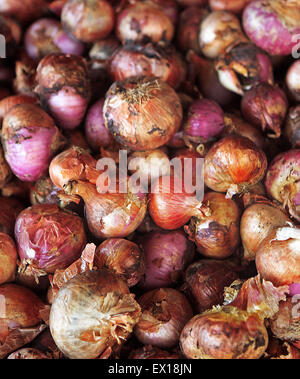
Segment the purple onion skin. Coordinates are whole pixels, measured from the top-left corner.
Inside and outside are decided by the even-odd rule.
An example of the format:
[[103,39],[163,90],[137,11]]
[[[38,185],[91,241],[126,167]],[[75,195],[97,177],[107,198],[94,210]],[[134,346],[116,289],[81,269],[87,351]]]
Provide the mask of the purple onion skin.
[[289,296],[291,296],[300,295],[300,283],[294,283],[289,286]]
[[141,241],[141,245],[144,251],[146,263],[146,269],[144,278],[139,282],[139,286],[146,290],[156,289],[162,287],[171,287],[177,283],[184,269],[193,261],[194,255],[194,246],[192,242],[188,240],[185,234],[181,230],[167,231],[160,230],[148,233]]
[[222,108],[214,101],[210,99],[200,99],[195,101],[189,108],[188,117],[187,123],[185,124],[184,131],[186,135],[196,142],[207,142],[211,140],[220,135],[222,131],[225,126],[224,119],[224,114]]
[[95,151],[99,152],[101,147],[105,148],[112,144],[113,140],[114,140],[111,134],[105,126],[104,121],[103,115],[103,111],[104,97],[92,105],[88,111],[85,122],[85,136],[88,143],[91,148]]
[[85,46],[83,43],[72,38],[66,33],[62,27],[60,22],[54,19],[48,18],[43,18],[33,23],[27,30],[25,34],[25,40],[24,38],[26,53],[33,59],[40,59],[49,54],[50,53],[60,53],[78,55],[84,54]]
[[251,40],[259,47],[272,55],[287,55],[291,54],[292,50],[297,44],[297,40],[293,42],[292,39],[293,35],[300,34],[300,25],[290,30],[279,20],[278,16],[275,12],[268,8],[268,1],[262,0],[258,0],[256,1],[251,1],[248,6],[244,9],[243,16],[243,26],[246,33]]

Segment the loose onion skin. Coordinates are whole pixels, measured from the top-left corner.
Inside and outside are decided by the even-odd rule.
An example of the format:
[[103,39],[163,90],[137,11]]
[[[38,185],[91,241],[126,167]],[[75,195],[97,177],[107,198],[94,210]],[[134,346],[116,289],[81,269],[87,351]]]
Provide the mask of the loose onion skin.
[[26,0],[22,1],[16,0],[2,0],[0,6],[0,14],[11,16],[16,18],[20,23],[26,23],[35,19],[41,16],[46,8],[46,4],[44,0]]
[[17,260],[17,253],[15,244],[11,237],[7,234],[0,232],[0,284],[13,280],[16,268]]
[[96,250],[94,260],[94,264],[98,269],[103,267],[111,270],[122,277],[126,282],[129,288],[137,284],[145,273],[145,258],[143,252],[136,243],[120,238],[112,238],[106,240],[100,244]]
[[145,274],[144,278],[140,281],[139,286],[144,289],[149,290],[161,287],[172,287],[179,281],[187,265],[193,261],[194,255],[194,245],[189,241],[181,230],[165,231],[157,230],[147,234],[141,239],[140,244],[144,251],[146,266]]
[[257,359],[261,357],[267,348],[268,342],[268,334],[263,322],[258,316],[231,306],[225,306],[218,310],[213,310],[194,316],[185,326],[180,337],[180,346],[187,359]]
[[205,194],[203,201],[208,204],[210,211],[210,215],[202,219],[193,218],[188,226],[185,226],[185,230],[191,240],[195,242],[197,247],[198,252],[206,257],[221,259],[227,258],[234,253],[240,241],[239,232],[240,210],[238,206],[234,200],[226,198],[224,194],[213,192],[209,192]]
[[130,294],[129,290],[125,282],[111,272],[105,269],[101,269],[96,271],[90,271],[77,275],[66,283],[58,292],[51,307],[50,318],[50,328],[52,336],[59,349],[69,358],[74,359],[94,359],[100,356],[107,351],[116,349],[122,342],[128,338],[139,318],[141,312],[140,307],[134,299],[134,295]]
[[136,325],[134,331],[135,335],[140,342],[146,345],[149,344],[162,348],[170,348],[177,344],[182,330],[184,326],[193,315],[192,309],[186,297],[180,291],[170,288],[161,288],[146,292],[137,300],[141,307],[142,313],[139,321]]
[[218,192],[227,192],[227,197],[239,192],[244,188],[255,184],[262,180],[265,174],[267,167],[267,160],[263,151],[256,147],[254,143],[247,138],[233,135],[221,139],[212,146],[205,157],[204,166],[204,180],[206,185],[211,189]]
[[12,197],[7,198],[3,197],[0,197],[0,231],[9,235],[12,236],[14,235],[14,227],[16,219],[19,213],[24,209],[24,205],[17,199]]
[[51,159],[57,150],[62,147],[65,142],[63,137],[51,117],[38,106],[34,104],[20,104],[12,108],[4,117],[2,129],[2,142],[5,153],[5,157],[13,172],[20,180],[27,182],[32,182],[37,180],[46,174]]
[[175,88],[179,87],[186,77],[186,65],[180,54],[170,45],[162,45],[149,43],[144,45],[134,45],[132,44],[126,45],[116,50],[110,60],[109,65],[109,71],[111,76],[114,81],[122,80],[134,76],[142,76],[157,77],[171,86]]
[[298,227],[288,226],[284,227],[278,227],[273,229],[263,241],[260,245],[256,253],[255,261],[257,270],[265,280],[271,281],[275,286],[290,285],[294,283],[300,283],[300,258],[299,249],[300,231]]
[[300,89],[299,85],[300,75],[300,63],[299,61],[295,61],[290,67],[287,72],[286,77],[286,84],[291,95],[294,101],[299,102],[300,100]]
[[105,124],[116,140],[118,142],[135,151],[142,151],[154,149],[165,144],[179,128],[182,120],[182,108],[179,97],[173,89],[166,83],[157,78],[141,77],[133,77],[114,83],[107,92],[103,109]]
[[290,108],[287,115],[285,123],[284,134],[288,141],[292,149],[300,147],[300,105],[296,105],[298,106],[292,107]]
[[116,25],[116,34],[119,40],[124,44],[128,42],[143,43],[150,41],[156,43],[160,41],[168,42],[171,41],[174,35],[174,26],[170,18],[163,12],[162,8],[151,2],[137,2],[133,4],[130,4],[118,14]]
[[63,27],[78,40],[87,43],[91,43],[108,37],[114,26],[114,10],[108,1],[104,0],[90,0],[82,2],[81,0],[68,0],[62,9],[61,18]]
[[58,205],[50,204],[40,204],[27,208],[21,212],[16,220],[15,229],[15,236],[17,243],[19,256],[22,262],[28,262],[30,266],[46,273],[53,273],[57,269],[63,269],[79,258],[86,242],[86,238],[83,223],[79,216],[59,209]]
[[141,348],[131,351],[128,357],[128,359],[182,359],[182,355],[179,353],[174,352],[169,352],[167,351],[151,345],[146,345]]

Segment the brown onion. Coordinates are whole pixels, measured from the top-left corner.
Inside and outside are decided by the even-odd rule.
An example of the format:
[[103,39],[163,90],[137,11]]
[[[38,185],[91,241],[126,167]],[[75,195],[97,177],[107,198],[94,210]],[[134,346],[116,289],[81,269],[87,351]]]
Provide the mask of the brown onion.
[[90,271],[77,275],[66,283],[58,292],[51,307],[50,318],[50,328],[52,336],[59,349],[69,358],[78,359],[94,359],[102,355],[114,350],[128,338],[139,319],[141,311],[139,305],[134,299],[134,295],[130,294],[129,290],[125,282],[111,272],[105,269],[101,269],[96,271]]
[[231,306],[224,306],[219,309],[217,308],[195,316],[185,325],[180,337],[180,346],[187,359],[259,359],[264,353],[268,344],[268,334],[263,322],[258,316]]
[[0,122],[2,121],[4,117],[15,105],[27,103],[29,104],[33,104],[37,103],[37,99],[34,97],[26,95],[15,95],[9,96],[0,101]]
[[0,197],[0,232],[2,232],[8,234],[12,236],[14,235],[14,227],[16,219],[18,215],[24,208],[23,204],[17,199],[12,197],[7,198],[3,197]]
[[0,232],[0,285],[6,282],[13,281],[15,273],[17,261],[17,254],[16,247],[14,242],[10,236],[4,233]]
[[146,345],[149,344],[162,348],[170,348],[177,344],[179,340],[180,334],[184,326],[193,315],[192,309],[186,297],[180,291],[170,288],[160,288],[145,293],[138,299],[142,312],[140,319],[136,325],[134,331],[135,335],[141,343]]
[[96,250],[94,260],[94,265],[98,268],[106,268],[121,276],[127,283],[128,287],[132,287],[138,283],[145,272],[145,258],[143,252],[136,243],[120,238],[110,238],[101,243]]
[[198,312],[206,311],[216,305],[222,304],[224,299],[224,288],[229,285],[238,278],[237,268],[233,263],[228,260],[222,261],[211,259],[203,259],[198,261],[197,261],[188,266],[185,272],[183,290],[191,300]]
[[103,110],[105,124],[117,141],[122,144],[133,150],[141,151],[154,149],[165,144],[179,128],[182,120],[182,108],[179,97],[173,89],[166,83],[157,78],[141,77],[133,77],[114,83],[107,92]]
[[241,192],[246,188],[259,182],[264,177],[267,166],[267,160],[264,152],[260,149],[251,141],[247,138],[239,136],[229,136],[221,139],[212,146],[205,157],[204,166],[204,180],[206,185],[211,189],[218,192],[227,192],[227,197],[230,197],[234,194]]
[[296,105],[298,106],[292,107],[290,108],[286,117],[284,133],[285,137],[287,138],[291,148],[299,148],[300,146],[300,105]]

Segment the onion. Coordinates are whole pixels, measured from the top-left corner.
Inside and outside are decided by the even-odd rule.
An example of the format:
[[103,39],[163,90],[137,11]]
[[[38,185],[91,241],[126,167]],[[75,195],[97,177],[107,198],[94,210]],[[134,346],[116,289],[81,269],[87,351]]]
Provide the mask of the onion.
[[19,94],[21,95],[14,95],[6,97],[0,101],[0,121],[1,123],[3,119],[6,114],[15,106],[21,104],[33,104],[37,103],[37,99],[35,97]]
[[178,283],[181,278],[183,272],[187,266],[189,264],[193,261],[194,255],[194,247],[181,230],[165,231],[157,230],[146,234],[141,240],[140,244],[144,251],[146,263],[146,269],[144,278],[140,281],[139,285],[144,289],[149,290],[161,287],[170,287]]
[[243,12],[243,26],[246,33],[251,40],[258,46],[272,55],[287,55],[291,54],[293,49],[297,43],[297,39],[293,40],[292,36],[300,33],[299,20],[300,22],[300,10],[298,2],[293,0],[283,1],[285,0],[258,0],[250,2]]
[[300,283],[300,260],[299,256],[300,242],[300,231],[297,227],[291,226],[282,226],[273,229],[267,236],[260,245],[256,253],[255,261],[257,270],[265,280],[271,281],[276,287],[296,283]]
[[59,196],[61,189],[54,185],[50,178],[46,176],[42,178],[35,182],[33,186],[30,189],[30,201],[32,205],[41,204],[55,204],[59,205],[61,204],[61,200]]
[[15,54],[17,49],[17,45],[18,45],[21,39],[21,34],[22,34],[20,26],[15,20],[9,17],[0,15],[0,34],[5,40],[5,53],[6,57],[13,57]]
[[268,348],[264,356],[268,359],[299,359],[300,357],[300,353],[299,349],[298,349],[291,344],[287,342],[283,342],[277,339],[274,338],[270,340]]
[[221,84],[226,88],[240,95],[242,95],[251,88],[260,83],[267,83],[271,85],[273,84],[273,70],[271,61],[268,55],[260,51],[254,44],[247,42],[241,42],[227,49],[218,59],[216,63],[216,67]]
[[264,152],[257,147],[254,143],[247,138],[233,135],[221,139],[212,146],[205,157],[204,166],[204,180],[206,185],[211,189],[218,192],[227,192],[226,197],[230,197],[234,194],[239,193],[263,179],[267,166],[267,160]]
[[160,288],[144,293],[138,300],[142,310],[141,317],[135,327],[134,332],[139,341],[145,344],[150,344],[162,348],[170,348],[177,344],[179,340],[180,334],[184,326],[193,315],[192,309],[186,297],[180,291],[170,288]]
[[263,131],[268,130],[272,132],[268,134],[269,137],[278,138],[281,134],[281,127],[285,118],[288,106],[288,102],[285,93],[280,88],[266,84],[260,84],[245,93],[242,99],[241,108],[244,118],[252,124],[262,128]]
[[126,7],[118,14],[115,31],[118,38],[124,44],[128,42],[144,43],[147,42],[171,41],[174,35],[174,26],[171,20],[164,12],[161,7],[151,2],[137,2],[133,4],[130,4]]
[[59,209],[57,205],[53,204],[38,204],[25,209],[19,215],[16,221],[15,228],[15,236],[18,249],[18,253],[25,270],[36,272],[36,276],[42,276],[48,273],[53,273],[57,269],[62,269],[68,266],[79,257],[86,243],[86,238],[83,223],[80,217],[74,214]]
[[12,177],[12,172],[10,168],[10,167],[5,159],[3,149],[0,143],[0,188],[3,189],[10,181]]
[[255,260],[255,257],[261,243],[266,238],[273,228],[284,226],[292,225],[292,222],[285,212],[270,202],[255,203],[246,208],[246,209],[242,215],[240,226],[240,233],[244,251],[243,256],[246,261],[250,261]]
[[34,89],[36,82],[36,64],[32,59],[27,58],[23,60],[16,61],[15,66],[15,73],[16,77],[13,82],[13,86],[16,93],[26,95],[33,97],[35,96]]
[[290,108],[287,115],[285,123],[284,134],[288,140],[289,143],[292,148],[296,148],[300,147],[300,105],[296,105],[298,106],[292,107]]
[[46,355],[46,354],[36,349],[32,348],[22,348],[10,354],[7,358],[8,359],[51,359],[50,355]]
[[84,58],[80,56],[57,54],[49,54],[41,60],[37,68],[37,79],[38,85],[35,91],[38,93],[41,102],[44,108],[47,109],[59,125],[64,129],[71,130],[77,127],[83,119],[87,108],[90,94],[90,85],[88,77],[87,64]]
[[141,77],[133,77],[116,82],[112,85],[107,93],[103,109],[105,124],[118,142],[133,150],[141,151],[154,149],[165,144],[179,128],[182,120],[182,108],[179,97],[173,89],[166,83],[157,78]]
[[17,258],[17,253],[15,244],[11,237],[7,234],[0,232],[0,284],[11,281],[13,281],[16,268]]
[[[174,25],[178,24],[177,23],[178,17],[178,5],[177,0],[148,0],[151,2],[161,7],[162,11],[167,15]],[[134,3],[136,0],[130,1]]]
[[269,195],[274,199],[283,204],[283,206],[288,208],[290,215],[294,217],[298,220],[300,219],[298,206],[299,207],[300,202],[299,191],[300,191],[298,163],[300,158],[300,150],[294,149],[278,154],[269,165],[265,180],[265,186]]
[[48,9],[52,12],[57,16],[60,18],[63,7],[67,1],[68,0],[54,0],[48,5]]
[[101,243],[96,250],[94,260],[94,265],[98,268],[106,268],[114,272],[122,277],[129,287],[136,285],[144,274],[145,270],[145,258],[143,252],[136,243],[120,238],[110,238]]
[[80,0],[68,0],[62,9],[61,18],[63,27],[77,39],[86,43],[91,43],[108,37],[114,26],[114,10],[108,1],[104,0],[92,0],[83,2]]
[[22,181],[32,182],[37,180],[43,176],[47,172],[50,161],[54,154],[65,142],[62,136],[51,117],[38,106],[33,104],[21,104],[12,108],[4,117],[2,129],[2,142],[5,153],[5,157],[14,174]]
[[11,197],[10,198],[0,197],[0,232],[2,232],[8,234],[12,236],[14,235],[14,227],[16,219],[18,215],[24,207],[23,205],[18,199]]
[[251,0],[209,0],[209,5],[212,10],[215,11],[223,10],[235,13],[241,13],[245,7]]
[[126,45],[116,50],[110,60],[109,67],[110,74],[114,81],[121,80],[134,76],[142,76],[157,77],[169,84],[171,86],[175,88],[179,87],[181,83],[185,80],[186,74],[186,66],[184,61],[180,54],[170,45],[156,45],[149,43],[144,45],[134,45],[132,44]]
[[180,353],[174,352],[169,352],[167,351],[151,345],[146,345],[141,348],[137,349],[131,351],[128,357],[128,359],[182,359],[182,357]]
[[101,40],[95,42],[89,52],[89,55],[90,59],[98,60],[103,61],[109,60],[115,51],[120,45],[120,41],[115,37],[112,35],[105,39]]
[[289,68],[286,75],[286,84],[291,95],[294,101],[300,102],[300,88],[299,84],[300,80],[300,61],[295,61]]
[[35,19],[39,18],[46,9],[46,4],[44,0],[22,0],[24,1],[16,0],[2,0],[0,6],[0,14],[7,15],[14,17],[21,23],[26,23]]
[[51,307],[50,318],[50,329],[54,340],[58,347],[68,358],[79,359],[94,359],[106,353],[117,349],[120,344],[128,338],[139,318],[141,312],[140,307],[134,299],[134,295],[130,294],[129,290],[124,281],[111,272],[105,269],[101,269],[96,271],[90,271],[77,275],[66,283],[58,292]]
[[203,201],[208,204],[210,211],[210,215],[207,217],[201,218],[193,218],[188,226],[185,226],[185,230],[191,240],[195,242],[199,252],[206,257],[221,259],[227,258],[234,253],[240,241],[239,234],[239,230],[240,210],[234,200],[226,198],[224,194],[214,192],[210,192],[205,194]]
[[180,346],[187,359],[259,359],[264,353],[268,344],[268,334],[263,321],[258,316],[231,306],[224,306],[219,308],[194,316],[185,326],[180,337]]
[[[203,146],[205,151],[205,146],[201,144],[200,145],[200,149],[196,148],[198,150],[196,151],[194,150],[190,148],[176,149],[173,158],[175,158],[181,160],[182,168],[182,172],[181,174],[184,178],[185,172],[190,171],[191,173],[191,179],[189,183],[184,182],[186,186],[190,185],[192,186],[196,186],[197,182],[197,177],[199,168],[197,163],[199,158],[202,158],[205,153],[201,151],[201,154],[197,152],[197,151],[202,150]],[[177,172],[177,168],[175,166],[174,170],[174,174],[176,175],[180,175],[180,168]]]
[[246,41],[246,38],[243,33],[240,23],[239,19],[234,15],[228,12],[224,11],[216,11],[210,13],[202,22],[200,26],[199,37],[199,42],[202,53],[208,58],[213,59],[218,58],[230,45]]
[[24,39],[26,51],[30,58],[39,60],[47,55],[53,53],[60,53],[67,54],[82,55],[85,48],[84,44],[68,36],[68,35],[63,29],[59,21],[49,18],[42,18],[32,24],[27,30]]

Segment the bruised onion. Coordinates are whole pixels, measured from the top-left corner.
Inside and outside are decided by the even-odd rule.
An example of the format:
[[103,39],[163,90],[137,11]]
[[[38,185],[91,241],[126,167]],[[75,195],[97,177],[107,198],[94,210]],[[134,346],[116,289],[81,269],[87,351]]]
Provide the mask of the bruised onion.
[[17,253],[15,244],[11,237],[7,234],[0,232],[0,284],[13,280],[16,268],[17,260]]
[[139,341],[146,345],[149,344],[162,348],[170,348],[177,344],[182,330],[185,324],[190,320],[193,315],[192,309],[187,299],[180,291],[170,288],[159,288],[145,293],[138,299],[142,312],[140,319],[136,325],[134,331],[135,335]]
[[50,328],[52,336],[59,349],[69,358],[78,359],[93,359],[117,349],[130,335],[135,325],[138,321],[141,313],[140,307],[134,299],[134,295],[130,293],[126,283],[116,275],[105,269],[101,269],[96,271],[90,271],[77,275],[66,283],[58,292],[51,307],[50,318]]
[[128,287],[131,287],[135,285],[139,282],[145,271],[145,259],[144,254],[137,244],[128,240],[120,238],[110,238],[101,243],[96,250],[94,260],[94,265],[98,268],[104,267],[114,272],[122,277],[127,283]]
[[46,2],[43,0],[22,0],[24,1],[16,0],[2,0],[0,6],[0,14],[7,15],[15,18],[22,23],[25,23],[31,21],[40,17],[46,9]]
[[297,38],[293,37],[300,33],[300,28],[299,24],[300,18],[300,10],[298,2],[293,0],[257,0],[255,1],[251,1],[248,6],[244,9],[243,16],[243,26],[246,33],[251,40],[259,47],[272,55],[288,55],[292,53],[293,48],[297,46]]
[[144,43],[150,41],[155,43],[161,41],[167,42],[172,40],[174,33],[174,26],[171,20],[164,12],[161,7],[151,2],[137,2],[133,4],[130,4],[121,11],[118,15],[116,25],[116,34],[120,41],[124,44],[128,42]]
[[46,355],[46,354],[34,348],[22,348],[10,354],[7,358],[8,359],[51,359],[50,355]]
[[185,230],[191,240],[195,242],[199,252],[206,257],[221,259],[226,258],[233,254],[238,245],[240,240],[239,235],[239,231],[240,211],[238,206],[234,200],[226,198],[224,194],[213,192],[207,192],[204,197],[203,202],[207,204],[210,210],[210,215],[202,218],[193,217],[188,226],[185,226]]
[[37,68],[37,81],[38,85],[35,90],[39,96],[42,106],[49,111],[58,124],[64,129],[71,130],[77,127],[83,119],[87,108],[90,95],[90,84],[89,80],[86,60],[81,56],[58,54],[49,54],[41,60]]
[[194,247],[181,230],[165,231],[157,230],[146,234],[141,240],[140,244],[143,249],[145,256],[146,268],[144,277],[139,284],[142,288],[148,290],[163,287],[170,287],[178,283],[186,266],[191,263],[194,257]]
[[290,108],[287,115],[285,123],[284,134],[288,140],[289,143],[292,148],[299,148],[300,146],[300,105],[296,105],[298,106],[292,107]]
[[17,199],[12,197],[7,198],[3,197],[0,197],[0,232],[2,232],[8,234],[12,236],[14,235],[14,227],[16,219],[18,215],[24,208],[24,207],[21,202]]
[[264,131],[268,130],[272,132],[267,135],[274,138],[280,137],[281,133],[281,129],[288,107],[288,102],[285,93],[278,87],[263,83],[264,84],[259,84],[246,92],[242,99],[241,108],[243,115],[246,120],[260,128]]
[[150,345],[146,345],[141,348],[136,349],[131,351],[128,357],[128,359],[182,359],[182,355],[178,352],[169,352],[165,350],[163,350],[155,346]]
[[289,92],[294,100],[298,102],[300,101],[300,88],[299,84],[300,80],[300,62],[296,60],[289,68],[286,75],[286,84],[288,88]]
[[84,227],[81,218],[74,214],[59,209],[58,205],[52,204],[38,204],[25,209],[19,215],[16,221],[15,228],[15,236],[17,244],[19,257],[26,270],[32,269],[33,273],[37,271],[37,276],[52,273],[57,269],[62,269],[68,266],[79,257],[86,243],[86,239]]
[[3,120],[2,133],[2,142],[5,153],[5,157],[13,172],[20,180],[30,182],[36,181],[43,176],[47,172],[50,161],[55,152],[63,145],[65,141],[57,127],[56,127],[52,118],[37,105],[24,103],[13,107],[5,116]]
[[204,180],[206,185],[211,189],[218,192],[227,192],[227,197],[230,197],[234,194],[241,192],[248,187],[257,184],[264,177],[267,167],[267,160],[264,152],[260,149],[250,140],[244,137],[232,135],[221,139],[212,146],[205,157],[204,166]]
[[37,99],[35,97],[19,94],[21,95],[14,95],[6,97],[0,101],[0,122],[1,122],[6,114],[15,106],[21,104],[33,104],[37,103]]
[[91,43],[106,38],[112,31],[114,24],[114,10],[108,1],[104,0],[91,0],[87,1],[75,0],[68,0],[62,9],[61,18],[63,27],[78,40],[87,43]]
[[182,120],[182,108],[179,97],[173,89],[166,83],[157,78],[143,77],[134,77],[115,82],[110,88],[107,93],[103,109],[105,124],[116,140],[118,142],[133,150],[141,151],[154,149],[165,144],[179,128]]
[[142,76],[157,77],[169,84],[171,86],[175,88],[179,87],[181,83],[185,80],[186,74],[186,66],[184,61],[180,54],[170,45],[162,45],[149,43],[144,45],[136,45],[132,44],[126,45],[116,50],[110,60],[109,65],[109,72],[114,81],[121,80],[134,76]]
[[180,346],[186,358],[193,359],[258,359],[263,355],[268,345],[268,333],[263,321],[256,314],[252,314],[231,306],[224,306],[219,309],[214,309],[195,316],[185,325],[180,337]]
[[241,13],[247,4],[250,0],[209,0],[209,5],[210,7],[213,11],[224,10],[235,13]]

